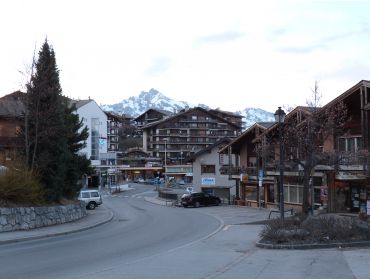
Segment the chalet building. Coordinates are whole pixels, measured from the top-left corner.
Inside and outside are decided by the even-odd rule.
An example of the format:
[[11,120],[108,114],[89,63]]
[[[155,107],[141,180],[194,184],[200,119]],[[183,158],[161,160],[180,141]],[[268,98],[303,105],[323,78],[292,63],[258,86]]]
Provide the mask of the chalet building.
[[228,138],[223,138],[211,145],[199,151],[188,159],[192,164],[193,182],[192,182],[195,192],[204,192],[218,196],[225,203],[230,203],[235,199],[236,191],[235,184],[229,180],[229,175],[222,172],[222,168],[229,165],[229,161],[228,154],[219,153],[219,150],[232,141]]
[[5,164],[10,161],[14,159],[15,153],[19,148],[20,150],[22,143],[22,139],[18,138],[21,126],[24,122],[23,113],[24,115],[24,106],[21,100],[22,92],[18,91],[0,98],[0,164]]
[[[279,166],[280,158],[280,153],[279,149],[280,145],[279,135],[279,124],[276,123],[265,131],[260,140],[265,142],[270,141],[272,151],[267,152],[268,156],[261,160],[264,161],[263,172],[265,177],[262,179],[263,197],[266,208],[275,208],[280,202],[280,170]],[[284,161],[283,166],[284,174],[283,178],[284,198],[285,209],[294,209],[299,212],[302,211],[303,193],[304,184],[303,180],[304,174],[301,167],[294,158],[291,158],[291,154],[300,154],[303,152],[298,149],[288,150],[293,148],[284,148]],[[327,196],[320,196],[321,192],[323,195],[327,190],[327,174],[319,169],[315,169],[310,175],[311,181],[311,187],[309,191],[313,190],[312,202],[314,203],[316,209],[320,207],[327,210]],[[320,111],[322,108],[318,108],[303,106],[298,106],[286,115],[283,126],[284,127],[288,124],[294,124],[301,125],[309,119],[315,111]],[[286,131],[284,137],[289,138],[288,131]],[[298,158],[303,161],[305,158]]]
[[123,180],[133,181],[137,181],[140,179],[151,179],[157,177],[163,177],[163,164],[161,159],[157,158],[150,157],[148,153],[142,151],[142,149],[132,148],[124,152],[120,152],[118,155],[118,168],[123,177]]
[[[234,180],[237,187],[240,199],[239,204],[256,207],[275,208],[279,205],[280,201],[280,172],[279,165],[280,157],[278,133],[279,127],[278,123],[257,123],[244,132],[240,137],[236,139],[220,152],[236,153],[236,162],[231,164],[231,168],[225,170],[225,172],[229,172]],[[300,166],[289,158],[284,158],[284,175],[283,179],[284,193],[284,204],[287,209],[294,209],[297,211],[302,211],[303,183],[303,174]],[[327,196],[322,195],[327,193],[327,182],[328,174],[321,170],[315,170],[311,175],[314,192],[314,202],[317,207],[327,208]],[[310,107],[298,106],[285,117],[285,123],[302,123],[311,115],[314,109]],[[323,170],[328,170],[326,166]]]
[[[297,107],[285,117],[284,123],[292,123],[303,124],[315,110],[322,113],[335,108],[341,108],[340,104],[344,104],[347,110],[347,119],[340,129],[335,129],[330,133],[326,132],[327,136],[322,139],[322,154],[325,155],[310,174],[310,189],[309,198],[311,207],[322,211],[337,212],[366,212],[370,214],[370,176],[369,166],[370,154],[369,150],[370,142],[370,125],[368,112],[370,108],[370,81],[361,81],[360,82],[321,108]],[[280,203],[279,198],[279,163],[280,157],[278,133],[279,124],[275,123],[261,129],[257,123],[224,148],[219,152],[236,154],[235,161],[224,171],[229,173],[234,181],[242,203],[253,206],[275,207]],[[293,208],[299,211],[302,207],[303,187],[303,171],[299,164],[293,162],[291,158],[285,158],[283,169],[284,203],[286,208]],[[268,151],[262,151],[263,147],[270,147]],[[268,141],[269,145],[263,145],[263,141]],[[260,132],[253,132],[259,127]],[[285,150],[286,156],[291,152]],[[258,138],[257,133],[262,133]],[[301,152],[297,151],[298,157]],[[254,164],[258,168],[253,168]]]
[[370,81],[362,80],[351,88],[324,106],[323,109],[332,108],[343,102],[347,108],[348,121],[345,123],[342,134],[334,135],[325,141],[323,147],[324,151],[334,154],[336,159],[333,172],[328,172],[328,189],[329,211],[338,212],[367,212],[370,216],[370,171],[369,167],[370,155],[370,121],[369,117],[370,103]]
[[143,133],[143,150],[148,153],[153,157],[158,157],[166,160],[168,164],[183,164],[186,157],[190,157],[199,151],[213,144],[222,138],[236,138],[241,132],[240,126],[221,117],[201,107],[197,107],[184,110],[175,115],[159,121],[153,122],[142,127]]
[[147,125],[153,122],[156,122],[164,119],[169,117],[174,114],[173,113],[165,110],[155,109],[156,108],[151,108],[140,115],[134,119],[135,125],[137,129],[138,133],[142,134],[142,127]]
[[[229,179],[234,181],[236,198],[238,204],[243,205],[251,205],[256,206],[268,200],[265,194],[262,184],[259,184],[258,173],[259,170],[264,170],[264,161],[261,154],[261,150],[258,149],[260,141],[260,136],[275,124],[271,122],[260,122],[253,125],[245,131],[237,138],[232,141],[220,150],[220,154],[228,155],[230,161],[220,169],[221,174],[228,175]],[[273,178],[269,177],[269,181],[273,183]],[[266,176],[265,178],[264,185],[266,185]],[[266,186],[266,190],[270,187],[269,186]]]
[[216,109],[211,109],[208,111],[226,120],[239,126],[244,130],[245,126],[245,122],[243,122],[243,116],[240,115],[235,113],[221,110],[218,108]]

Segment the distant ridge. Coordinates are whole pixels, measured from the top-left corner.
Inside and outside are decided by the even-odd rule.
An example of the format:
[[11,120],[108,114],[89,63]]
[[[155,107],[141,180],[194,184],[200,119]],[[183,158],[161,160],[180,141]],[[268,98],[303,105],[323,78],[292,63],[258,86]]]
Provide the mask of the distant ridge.
[[[199,104],[197,105],[183,101],[176,101],[169,98],[164,95],[157,90],[152,88],[147,92],[143,91],[137,96],[132,96],[118,103],[110,105],[101,105],[102,109],[106,111],[110,111],[115,113],[131,115],[132,117],[136,117],[140,115],[149,109],[152,108],[169,111],[175,113],[186,107],[193,107],[198,106],[206,109],[210,109],[210,107],[204,104]],[[274,121],[274,117],[273,113],[268,112],[262,109],[256,108],[248,108],[248,107],[242,110],[234,112],[241,115],[246,119],[244,119],[246,128],[250,127],[252,125],[257,122],[265,122]]]

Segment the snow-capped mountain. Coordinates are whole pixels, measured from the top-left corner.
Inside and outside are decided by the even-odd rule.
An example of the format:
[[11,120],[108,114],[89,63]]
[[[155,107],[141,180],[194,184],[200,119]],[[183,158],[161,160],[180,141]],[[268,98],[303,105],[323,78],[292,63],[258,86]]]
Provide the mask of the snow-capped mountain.
[[106,111],[112,111],[116,113],[123,114],[127,114],[136,117],[138,116],[150,108],[154,108],[164,110],[171,112],[177,112],[182,109],[186,107],[194,107],[194,105],[183,101],[175,101],[167,97],[155,89],[151,89],[147,92],[143,91],[137,96],[132,96],[124,100],[119,103],[111,105],[101,105],[101,108]]
[[[183,101],[175,101],[167,97],[155,89],[151,89],[147,92],[143,91],[137,96],[132,96],[124,100],[119,103],[111,105],[100,105],[103,110],[107,111],[111,111],[120,114],[127,114],[136,117],[143,113],[150,108],[154,108],[164,110],[171,112],[177,112],[182,109],[186,107],[190,107],[198,106],[206,109],[210,109],[210,107],[204,104],[200,104],[196,105]],[[246,108],[242,110],[235,112],[245,117],[246,129],[252,125],[257,122],[265,122],[274,121],[274,117],[273,113],[268,112],[264,110],[257,108]]]
[[253,125],[254,123],[259,122],[273,122],[275,121],[274,114],[270,112],[268,112],[262,109],[256,108],[245,108],[244,110],[236,112],[237,113],[243,116],[244,116],[245,126],[247,128]]

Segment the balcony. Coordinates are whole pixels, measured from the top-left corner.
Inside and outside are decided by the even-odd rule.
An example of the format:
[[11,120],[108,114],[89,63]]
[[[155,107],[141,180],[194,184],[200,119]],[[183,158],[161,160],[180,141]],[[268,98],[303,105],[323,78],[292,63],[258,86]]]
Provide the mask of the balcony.
[[229,166],[225,165],[227,166],[221,166],[219,170],[221,175],[238,175],[247,173],[247,169],[243,167],[237,166],[231,166],[229,169]]

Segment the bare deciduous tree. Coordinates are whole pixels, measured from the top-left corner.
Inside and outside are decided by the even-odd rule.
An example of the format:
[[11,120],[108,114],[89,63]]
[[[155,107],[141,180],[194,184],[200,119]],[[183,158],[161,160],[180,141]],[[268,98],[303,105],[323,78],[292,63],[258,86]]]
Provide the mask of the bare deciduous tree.
[[[284,141],[285,151],[288,161],[294,163],[299,170],[301,170],[303,185],[303,194],[302,209],[304,213],[308,213],[310,208],[312,209],[313,197],[313,174],[316,166],[320,163],[330,164],[324,161],[329,157],[323,150],[323,144],[328,137],[332,137],[343,125],[346,118],[347,112],[346,106],[341,102],[333,107],[322,109],[320,106],[321,95],[317,81],[314,86],[312,100],[307,102],[309,107],[302,107],[302,111],[304,111],[304,115],[299,117],[291,116],[284,125]],[[309,199],[310,194],[311,189],[311,199]]]

